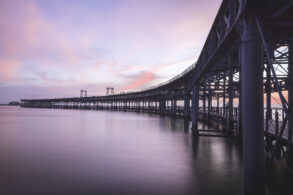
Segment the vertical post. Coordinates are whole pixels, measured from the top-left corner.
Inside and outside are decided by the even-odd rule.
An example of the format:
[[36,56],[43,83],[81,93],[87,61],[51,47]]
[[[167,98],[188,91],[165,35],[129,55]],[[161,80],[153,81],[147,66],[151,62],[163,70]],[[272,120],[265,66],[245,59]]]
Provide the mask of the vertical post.
[[[231,68],[229,71],[229,77],[228,94],[229,101],[228,114],[228,128],[229,132],[232,132],[233,130],[233,71]],[[231,62],[229,59],[229,63],[231,63]],[[230,59],[230,55],[229,58]],[[230,67],[230,64],[229,65]]]
[[175,100],[171,99],[170,104],[171,102],[170,114],[173,115],[174,115],[174,112]]
[[266,130],[268,133],[269,127],[269,120],[273,119],[272,118],[271,100],[271,68],[269,64],[267,64],[266,69],[267,67],[266,72],[267,77],[266,82],[266,88],[265,86],[266,92],[266,109],[267,107],[266,112]]
[[184,119],[187,120],[189,116],[190,102],[190,96],[188,92],[185,94],[184,101]]
[[192,129],[194,134],[197,135],[198,133],[198,118],[199,102],[199,86],[196,82],[193,87],[192,96]]
[[205,91],[206,87],[206,83],[204,80],[203,85],[203,90],[202,97],[203,101],[202,99],[203,103],[203,119],[205,122],[206,116],[206,89]]
[[172,113],[175,117],[177,110],[177,101],[175,98],[173,101],[173,113]]
[[277,108],[275,111],[275,136],[278,136],[279,132],[279,114]]
[[236,10],[237,10],[236,7],[236,2],[233,0],[229,0],[229,22],[230,24],[234,22],[232,21],[235,20]]
[[[288,103],[290,106],[293,102],[293,41],[290,41],[288,44],[289,57],[288,62]],[[288,126],[289,140],[292,141],[293,129],[293,109],[291,109],[291,110],[288,117]]]
[[209,79],[208,83],[209,81],[208,90],[208,119],[207,117],[208,121],[209,122],[210,122],[210,118],[212,106],[212,97],[211,86],[211,82]]
[[165,112],[166,102],[166,100],[160,100],[159,109],[159,113],[162,114]]
[[219,114],[219,94],[217,94],[217,107],[216,110],[218,116]]
[[243,153],[244,175],[244,195],[265,195],[264,176],[264,137],[263,92],[263,50],[256,24],[253,16],[250,12],[245,14],[243,20],[242,45],[242,86],[243,94],[242,92],[243,116]]
[[222,112],[223,116],[223,121],[225,121],[226,113],[226,72],[224,72],[223,87],[223,114]]
[[[288,101],[289,105],[293,104],[293,41],[290,41],[288,44],[289,57],[288,62]],[[290,145],[288,146],[289,152],[288,157],[288,161],[290,166],[293,167],[293,146],[292,142],[293,128],[293,109],[291,109],[291,111],[287,114],[289,114],[288,119],[288,137]]]
[[[238,108],[238,121],[237,134],[240,135],[242,134],[242,87],[243,86],[239,85],[239,97],[238,101],[239,99]],[[239,81],[241,84],[242,80],[242,72],[241,57],[242,53],[241,52],[241,47],[239,50],[239,56],[240,60],[239,61],[240,65],[239,72]]]

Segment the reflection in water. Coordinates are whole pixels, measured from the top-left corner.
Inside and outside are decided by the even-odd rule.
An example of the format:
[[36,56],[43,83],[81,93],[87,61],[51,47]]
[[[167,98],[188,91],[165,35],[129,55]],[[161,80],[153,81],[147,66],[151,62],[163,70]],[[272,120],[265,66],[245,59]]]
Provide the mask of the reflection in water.
[[16,107],[0,107],[0,194],[68,194],[72,195],[77,194],[226,194],[242,194],[242,165],[241,142],[236,139],[209,137],[192,138],[190,130],[182,119],[177,119],[150,114],[117,112],[68,110],[38,109],[24,109]]

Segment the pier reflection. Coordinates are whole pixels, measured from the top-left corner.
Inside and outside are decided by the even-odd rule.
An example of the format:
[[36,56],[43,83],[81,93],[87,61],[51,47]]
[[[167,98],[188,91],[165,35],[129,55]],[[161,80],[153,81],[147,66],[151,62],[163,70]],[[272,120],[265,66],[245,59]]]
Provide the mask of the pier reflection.
[[[242,150],[240,140],[218,137],[193,137],[188,123],[181,119],[142,113],[128,113],[104,111],[59,110],[33,109],[23,109],[15,107],[0,107],[0,186],[0,194],[72,194],[157,194],[161,195],[168,194],[223,194],[228,195],[242,194]],[[275,182],[271,181],[274,185],[267,190],[274,193],[278,187],[274,187]],[[285,180],[282,186],[286,185],[291,180]]]

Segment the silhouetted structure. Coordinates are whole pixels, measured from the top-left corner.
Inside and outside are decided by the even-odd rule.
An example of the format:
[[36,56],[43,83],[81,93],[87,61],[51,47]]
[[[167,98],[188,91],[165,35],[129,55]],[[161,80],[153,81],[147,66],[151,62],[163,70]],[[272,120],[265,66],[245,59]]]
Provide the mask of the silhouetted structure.
[[114,88],[112,87],[107,87],[106,90],[106,95],[113,95],[114,93]]
[[[265,193],[264,187],[265,167],[264,158],[265,154],[270,160],[267,164],[267,172],[272,161],[279,163],[285,160],[287,168],[293,165],[293,148],[292,144],[293,118],[292,104],[293,100],[293,41],[292,37],[293,29],[293,14],[292,1],[286,0],[277,1],[271,0],[224,0],[221,5],[207,38],[196,64],[192,65],[182,73],[165,83],[147,89],[112,95],[83,98],[71,98],[22,100],[22,106],[26,107],[67,108],[78,108],[105,109],[144,112],[181,116],[192,121],[192,128],[195,135],[207,135],[198,130],[197,125],[199,120],[223,126],[230,136],[242,136],[243,142],[244,190],[245,195],[257,194],[261,195]],[[272,93],[277,93],[280,100],[281,108],[272,108]],[[288,102],[284,96],[283,91],[288,91]],[[266,108],[264,108],[264,93],[266,100]]]
[[80,90],[80,98],[86,98],[87,96],[87,90]]

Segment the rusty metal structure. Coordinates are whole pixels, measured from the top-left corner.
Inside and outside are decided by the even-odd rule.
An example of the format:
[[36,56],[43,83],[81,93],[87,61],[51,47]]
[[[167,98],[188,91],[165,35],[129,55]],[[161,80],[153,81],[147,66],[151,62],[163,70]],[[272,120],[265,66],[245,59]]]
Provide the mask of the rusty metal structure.
[[23,99],[20,104],[24,107],[86,109],[130,111],[166,114],[173,116],[182,117],[192,122],[192,131],[195,136],[203,134],[198,127],[198,121],[200,120],[216,125],[220,125],[225,133],[230,136],[241,137],[243,141],[244,194],[265,194],[265,176],[273,162],[279,163],[292,173],[293,161],[293,144],[292,140],[293,126],[293,112],[292,108],[293,96],[293,0],[224,0],[222,3],[197,61],[183,72],[165,83],[141,90],[101,96],[47,99]]

